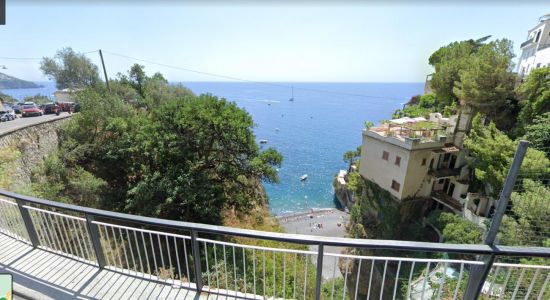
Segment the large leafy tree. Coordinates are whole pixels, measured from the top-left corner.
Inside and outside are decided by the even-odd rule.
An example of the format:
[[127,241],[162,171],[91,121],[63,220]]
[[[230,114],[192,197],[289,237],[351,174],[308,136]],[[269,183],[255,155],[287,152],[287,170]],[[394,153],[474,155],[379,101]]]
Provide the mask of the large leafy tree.
[[[140,87],[118,82],[113,94],[103,88],[87,89],[78,94],[81,110],[62,131],[58,165],[71,170],[63,173],[79,175],[81,183],[67,184],[66,180],[56,180],[64,186],[51,192],[59,194],[61,199],[75,194],[75,189],[96,191],[100,197],[86,197],[86,204],[106,209],[171,219],[220,224],[224,210],[246,211],[263,204],[266,199],[260,181],[277,182],[278,177],[274,167],[281,164],[282,156],[272,148],[260,152],[252,131],[253,121],[250,115],[231,102],[209,95],[194,96],[185,89],[163,84],[161,74],[145,79],[143,86],[145,95],[159,95],[160,103],[141,109],[117,94],[125,87],[131,88],[140,97],[135,89]],[[151,88],[150,82],[160,83]],[[98,199],[91,204],[89,199]]]
[[430,83],[436,94],[439,99],[447,104],[458,101],[458,98],[454,91],[455,82],[460,82],[459,71],[467,67],[470,62],[470,55],[475,52],[479,46],[479,42],[472,40],[466,40],[468,41],[454,42],[440,48],[431,55],[429,59],[429,64],[433,66],[435,70]]
[[515,102],[514,88],[516,77],[511,71],[512,65],[511,60],[513,57],[512,46],[512,42],[505,39],[491,42],[480,47],[478,51],[473,56],[472,54],[469,61],[459,72],[459,81],[456,82],[453,91],[456,96],[476,111],[484,114],[491,120],[496,121],[498,128],[511,128],[513,122],[510,123],[511,111]]
[[167,101],[153,111],[151,123],[137,135],[138,151],[145,154],[146,163],[142,166],[143,170],[142,178],[129,190],[128,196],[127,209],[168,218],[180,218],[205,222],[219,222],[221,209],[229,207],[245,211],[261,203],[263,194],[259,191],[259,180],[274,182],[278,180],[277,174],[273,167],[282,163],[282,156],[272,148],[260,153],[252,132],[253,122],[251,116],[231,102],[209,95],[201,95]]
[[83,88],[91,86],[97,86],[100,81],[97,66],[92,63],[90,59],[83,54],[75,52],[72,48],[68,47],[58,51],[53,58],[45,57],[42,59],[40,68],[45,75],[49,78],[55,80],[57,89],[62,89],[69,88],[74,89]]
[[[517,144],[517,142],[512,140],[505,134],[496,128],[495,124],[491,122],[486,126],[483,125],[480,114],[477,114],[474,118],[472,124],[472,128],[464,142],[465,147],[469,150],[473,157],[469,162],[474,170],[476,179],[489,185],[492,189],[492,196],[497,196],[507,175],[513,159]],[[523,161],[521,171],[526,177],[546,175],[550,174],[550,161],[546,157],[544,152],[529,148]]]
[[519,95],[521,110],[518,117],[519,123],[518,132],[516,133],[522,134],[526,126],[533,123],[533,120],[544,113],[550,112],[550,66],[533,70],[526,79],[517,89],[517,94]]
[[470,62],[471,56],[476,53],[490,36],[488,36],[475,40],[467,40],[458,42],[454,42],[440,48],[429,57],[429,64],[433,66],[435,70],[430,83],[435,92],[441,106],[438,108],[441,109],[445,106],[450,105],[454,102],[458,102],[458,97],[454,91],[455,84],[460,81],[459,71],[467,67]]

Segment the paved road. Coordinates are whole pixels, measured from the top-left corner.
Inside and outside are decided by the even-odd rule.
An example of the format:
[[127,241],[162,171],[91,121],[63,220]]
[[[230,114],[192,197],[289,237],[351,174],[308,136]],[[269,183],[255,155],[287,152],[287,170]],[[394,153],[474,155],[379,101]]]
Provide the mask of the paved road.
[[62,118],[66,117],[69,114],[65,112],[60,114],[60,116],[56,116],[55,114],[52,114],[34,117],[28,117],[24,118],[20,117],[16,120],[5,122],[0,122],[0,135],[15,129],[21,128],[36,124],[42,123],[50,120]]

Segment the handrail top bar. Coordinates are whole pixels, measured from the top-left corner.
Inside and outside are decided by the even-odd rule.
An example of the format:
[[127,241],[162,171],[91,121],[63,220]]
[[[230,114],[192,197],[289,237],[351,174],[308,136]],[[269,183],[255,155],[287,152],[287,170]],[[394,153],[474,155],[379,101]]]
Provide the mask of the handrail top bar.
[[204,233],[230,235],[251,238],[255,238],[300,244],[351,247],[375,249],[440,252],[471,254],[489,254],[513,256],[527,256],[550,257],[550,248],[538,247],[492,246],[480,244],[452,244],[425,242],[371,239],[359,239],[336,237],[328,237],[286,233],[269,232],[221,226],[170,220],[114,212],[64,203],[23,195],[0,189],[0,195],[14,199],[90,215],[94,217],[101,217],[143,224],[175,229],[193,231]]

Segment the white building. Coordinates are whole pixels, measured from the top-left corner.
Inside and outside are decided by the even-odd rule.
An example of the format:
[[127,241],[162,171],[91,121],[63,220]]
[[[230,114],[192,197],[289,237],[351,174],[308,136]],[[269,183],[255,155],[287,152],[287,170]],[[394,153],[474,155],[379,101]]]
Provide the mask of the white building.
[[533,69],[537,68],[550,66],[550,14],[546,14],[540,18],[538,23],[535,27],[528,31],[527,40],[521,44],[522,55],[520,56],[518,66],[518,74],[521,78],[527,76]]

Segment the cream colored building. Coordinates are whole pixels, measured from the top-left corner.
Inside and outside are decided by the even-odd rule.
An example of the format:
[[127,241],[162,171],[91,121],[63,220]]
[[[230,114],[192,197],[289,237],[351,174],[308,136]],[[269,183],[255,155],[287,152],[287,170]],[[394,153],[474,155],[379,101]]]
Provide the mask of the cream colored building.
[[57,102],[74,102],[75,100],[75,93],[79,91],[81,91],[81,89],[64,89],[62,90],[58,90],[54,92],[54,96]]
[[466,163],[465,152],[461,150],[462,141],[457,145],[454,139],[455,135],[465,130],[468,122],[463,122],[464,118],[469,118],[469,114],[464,114],[459,123],[459,116],[444,118],[439,113],[431,113],[429,119],[419,118],[407,118],[395,119],[375,127],[363,130],[363,137],[361,159],[359,172],[365,178],[376,183],[382,188],[388,191],[399,201],[407,198],[422,197],[433,200],[432,209],[446,209],[461,214],[465,206],[468,188],[468,177],[469,171]]

